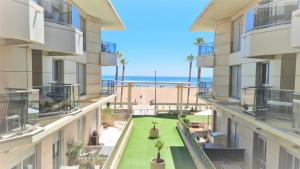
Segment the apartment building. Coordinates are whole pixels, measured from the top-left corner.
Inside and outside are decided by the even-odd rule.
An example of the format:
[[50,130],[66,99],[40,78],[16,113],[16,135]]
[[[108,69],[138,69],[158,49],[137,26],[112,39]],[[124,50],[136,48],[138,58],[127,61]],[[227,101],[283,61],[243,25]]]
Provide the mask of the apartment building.
[[116,66],[116,44],[108,44],[101,41],[101,30],[124,30],[124,26],[120,18],[109,0],[0,0],[0,20],[1,24],[0,31],[0,169],[58,169],[62,165],[68,165],[67,153],[68,149],[67,143],[81,143],[88,146],[90,140],[90,136],[93,131],[100,132],[101,114],[100,106],[114,99],[113,92],[105,96],[101,95],[101,66]]
[[[212,92],[205,92],[208,85],[200,83],[199,97],[211,104],[214,110],[213,119],[213,126],[214,130],[224,135],[223,145],[228,148],[239,148],[245,150],[245,158],[242,164],[238,164],[237,167],[248,169],[300,169],[300,133],[299,122],[300,60],[300,1],[294,0],[211,0],[207,6],[191,26],[190,31],[195,32],[214,32],[214,43],[199,45],[198,68],[214,68]],[[214,165],[218,162],[213,161]]]

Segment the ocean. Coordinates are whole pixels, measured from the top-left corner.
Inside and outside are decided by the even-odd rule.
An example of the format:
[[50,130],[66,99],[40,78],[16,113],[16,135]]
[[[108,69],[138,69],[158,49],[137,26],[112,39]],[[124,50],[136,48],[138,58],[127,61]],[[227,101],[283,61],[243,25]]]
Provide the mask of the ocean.
[[[158,78],[157,76],[157,81],[160,82],[186,82],[188,81],[188,77],[165,77],[159,76]],[[154,76],[125,76],[125,81],[154,81]],[[210,77],[204,77],[200,79],[202,80],[200,81],[205,82],[211,82],[214,80]],[[102,76],[102,80],[115,80],[115,76]],[[197,79],[196,77],[192,77],[191,82],[192,82],[192,86],[196,86],[197,84]],[[121,77],[121,75],[119,78],[120,81]]]

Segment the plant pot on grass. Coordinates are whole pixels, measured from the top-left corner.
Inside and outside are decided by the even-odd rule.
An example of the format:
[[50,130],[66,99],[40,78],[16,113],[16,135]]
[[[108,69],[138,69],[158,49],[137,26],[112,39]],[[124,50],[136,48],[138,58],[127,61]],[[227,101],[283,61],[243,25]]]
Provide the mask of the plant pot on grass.
[[157,156],[157,157],[151,160],[151,169],[165,169],[165,160],[161,159],[160,154],[161,149],[163,148],[164,144],[161,140],[158,140],[155,144],[154,148],[155,147],[156,147],[158,151]]
[[157,122],[152,122],[153,126],[154,127],[150,129],[149,132],[149,138],[151,139],[155,139],[159,137],[159,130],[156,128]]

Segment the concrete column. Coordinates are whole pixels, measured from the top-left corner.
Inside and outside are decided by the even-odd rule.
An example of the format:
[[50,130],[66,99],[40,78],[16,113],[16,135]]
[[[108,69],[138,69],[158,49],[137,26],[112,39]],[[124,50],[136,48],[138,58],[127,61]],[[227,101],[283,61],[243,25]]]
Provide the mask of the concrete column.
[[128,83],[128,112],[131,113],[132,113],[132,104],[131,100],[132,90],[132,83]]
[[229,80],[230,74],[229,59],[231,51],[230,52],[231,46],[231,19],[229,18],[224,18],[226,19],[218,20],[216,24],[215,37],[215,63],[213,75],[214,77],[213,90],[214,88],[213,94],[216,98],[223,99],[227,99],[229,96]]
[[183,85],[180,85],[180,111],[184,110],[183,109]]
[[176,106],[176,110],[179,111],[179,107],[180,95],[180,88],[178,84],[177,85],[176,89],[177,87],[177,99]]
[[86,65],[86,94],[88,98],[95,98],[99,97],[100,92],[101,72],[101,66],[99,65],[100,55],[100,48],[101,35],[100,33],[101,27],[99,23],[87,19],[86,22],[86,56],[87,60]]

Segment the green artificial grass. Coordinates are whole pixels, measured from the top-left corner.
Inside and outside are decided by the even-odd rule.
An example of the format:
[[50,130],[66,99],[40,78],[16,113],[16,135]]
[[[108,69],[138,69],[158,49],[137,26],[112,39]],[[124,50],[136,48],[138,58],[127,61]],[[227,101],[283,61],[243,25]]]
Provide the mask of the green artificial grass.
[[201,122],[207,122],[208,120],[211,121],[212,120],[212,116],[208,117],[208,116],[192,115],[186,115],[186,116],[190,121]]
[[136,117],[133,119],[134,123],[134,127],[122,157],[118,169],[149,169],[151,159],[155,158],[157,153],[157,149],[153,147],[157,139],[149,139],[148,136],[149,130],[152,126],[152,121],[158,122],[157,127],[159,130],[160,137],[159,139],[166,143],[161,153],[161,157],[166,161],[166,169],[196,169],[195,165],[178,132],[176,128],[177,116],[163,115],[165,116],[151,117]]

